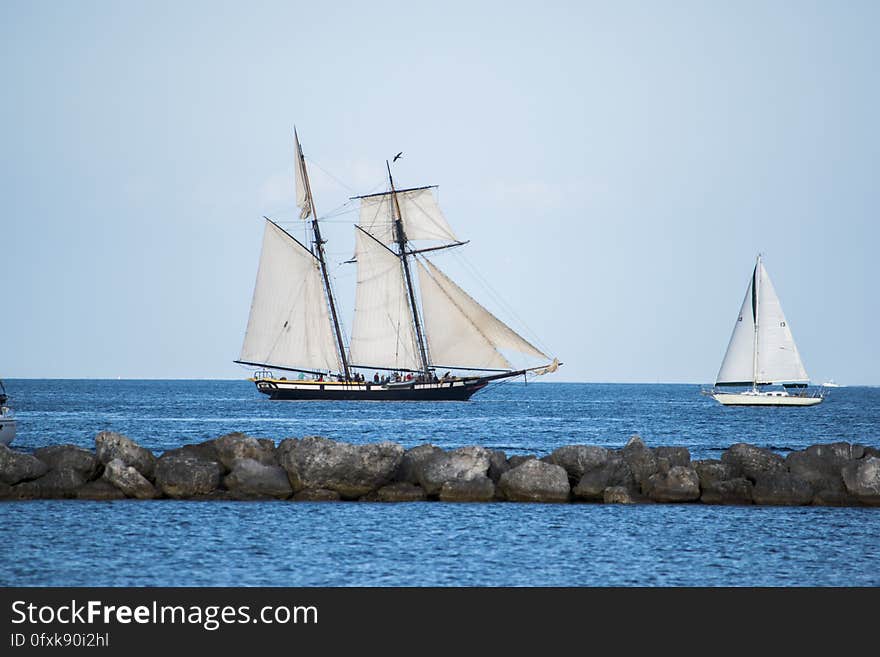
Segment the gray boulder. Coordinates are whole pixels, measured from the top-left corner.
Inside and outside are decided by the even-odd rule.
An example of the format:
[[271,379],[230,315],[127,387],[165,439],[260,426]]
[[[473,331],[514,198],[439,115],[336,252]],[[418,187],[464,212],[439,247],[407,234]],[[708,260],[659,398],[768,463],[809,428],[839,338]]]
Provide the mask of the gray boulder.
[[753,494],[754,484],[749,480],[742,477],[733,479],[715,480],[701,486],[701,494],[700,501],[705,504],[728,505],[745,505],[753,503]]
[[629,467],[635,480],[640,486],[643,491],[647,488],[649,478],[658,472],[658,461],[652,450],[648,448],[638,435],[634,435],[629,440],[627,445],[619,452],[624,461]]
[[731,464],[716,459],[694,460],[693,466],[698,475],[701,488],[711,487],[718,482],[733,480],[741,476],[738,473],[738,468]]
[[490,478],[484,476],[468,480],[455,480],[444,482],[439,492],[439,500],[446,502],[489,502],[493,500],[495,496],[495,485]]
[[70,444],[48,446],[35,450],[34,456],[48,465],[51,470],[62,472],[75,472],[86,481],[94,479],[98,472],[99,464],[97,457],[93,452]]
[[603,492],[603,502],[607,504],[636,504],[636,499],[628,487],[618,486],[607,487]]
[[196,458],[205,461],[212,461],[218,463],[225,472],[226,468],[223,466],[216,448],[215,440],[211,439],[200,443],[187,444],[177,448],[164,452],[161,456],[168,457],[181,457]]
[[566,470],[571,486],[576,486],[587,471],[594,470],[602,467],[609,461],[609,450],[603,447],[588,445],[567,445],[556,449],[552,453],[540,460],[560,466]]
[[859,446],[853,446],[847,443],[836,443],[828,445],[814,445],[802,451],[794,451],[789,453],[785,459],[788,470],[794,475],[810,483],[814,491],[844,492],[845,488],[841,471],[844,466],[864,454],[864,449]]
[[306,488],[336,490],[343,499],[357,499],[390,483],[403,458],[404,450],[399,444],[387,442],[359,445],[340,443],[322,437],[311,436],[300,439],[285,439],[278,450],[280,464],[287,472],[293,491],[297,492]]
[[127,496],[139,499],[153,499],[159,496],[158,492],[150,482],[134,467],[129,465],[117,458],[112,460],[105,465],[103,477],[107,482],[115,486]]
[[842,474],[847,492],[864,504],[875,506],[880,506],[880,457],[869,455],[861,459],[850,463],[843,467]]
[[310,488],[299,490],[293,497],[293,501],[304,502],[326,502],[339,501],[342,499],[338,491],[318,488],[314,489]]
[[812,502],[813,506],[843,507],[856,506],[860,506],[860,501],[855,497],[845,491],[829,490],[821,490],[814,495]]
[[282,467],[272,464],[265,464],[251,458],[242,458],[233,462],[230,474],[224,478],[224,484],[227,489],[241,494],[245,496],[270,497],[281,499],[285,499],[291,496],[293,492],[287,473]]
[[538,460],[530,460],[504,473],[501,477],[499,483],[499,488],[504,497],[510,501],[531,502],[568,502],[570,495],[570,486],[567,472],[561,466]]
[[421,478],[421,473],[425,464],[438,454],[443,453],[442,449],[431,444],[423,444],[406,450],[403,456],[395,476],[395,481],[407,482],[413,484],[418,484]]
[[759,476],[755,484],[752,494],[754,503],[758,505],[772,505],[789,506],[808,505],[812,503],[814,494],[812,486],[807,482],[785,471],[778,471]]
[[536,460],[537,457],[533,455],[514,455],[508,458],[508,469],[514,468],[529,460]]
[[96,447],[96,456],[99,462],[105,465],[114,460],[118,459],[127,466],[135,468],[140,474],[149,479],[154,473],[156,458],[151,451],[139,445],[134,441],[124,435],[110,431],[102,431],[96,435],[95,441]]
[[658,461],[658,466],[662,467],[666,469],[676,466],[686,467],[691,466],[691,459],[689,450],[685,447],[665,446],[653,448],[653,452]]
[[267,466],[277,466],[275,443],[269,439],[259,439],[240,433],[230,433],[215,439],[213,442],[218,461],[228,470],[232,470],[236,461],[244,459],[250,459]]
[[455,481],[468,481],[476,479],[488,478],[488,473],[491,459],[489,450],[481,447],[464,447],[436,455],[427,462],[422,469],[420,483],[428,496],[437,496],[444,483]]
[[586,471],[578,483],[572,490],[573,496],[577,499],[588,501],[603,501],[605,497],[605,489],[611,487],[622,487],[634,493],[639,489],[629,465],[623,459],[619,453],[610,453],[608,461],[601,467]]
[[700,498],[699,478],[694,468],[687,466],[675,465],[670,467],[666,473],[658,473],[649,477],[646,493],[652,500],[659,502],[687,502],[694,501]]
[[743,476],[754,482],[759,478],[766,475],[783,472],[786,470],[785,461],[783,457],[769,450],[745,443],[737,443],[726,450],[722,455],[722,462],[731,465],[734,469],[737,476]]
[[500,450],[490,450],[489,457],[490,460],[488,474],[489,477],[496,486],[499,481],[501,476],[512,467],[511,466],[504,451]]
[[14,499],[66,499],[75,498],[79,489],[88,482],[85,476],[78,470],[68,468],[59,470],[50,470],[44,475],[34,480],[21,483],[13,487],[9,496]]
[[180,499],[207,495],[217,490],[220,485],[222,466],[216,461],[202,459],[195,456],[188,456],[174,449],[174,454],[165,453],[157,461],[155,471],[156,485],[167,496]]
[[100,478],[86,483],[77,489],[75,497],[78,499],[87,500],[102,501],[126,499],[126,495],[118,488],[104,478]]
[[46,474],[49,469],[49,465],[29,454],[10,449],[4,445],[0,445],[0,482],[11,485],[24,481],[34,480]]
[[375,494],[374,500],[384,502],[404,502],[423,501],[427,499],[425,491],[419,486],[406,481],[400,481],[381,487]]

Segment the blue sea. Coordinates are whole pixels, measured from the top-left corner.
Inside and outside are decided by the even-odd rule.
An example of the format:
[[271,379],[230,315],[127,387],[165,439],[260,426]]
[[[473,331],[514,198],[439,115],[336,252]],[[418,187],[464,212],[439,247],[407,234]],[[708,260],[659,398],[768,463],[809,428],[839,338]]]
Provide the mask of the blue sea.
[[[744,507],[673,505],[354,503],[130,501],[41,501],[0,503],[0,586],[880,586],[880,508]],[[717,458],[730,443],[748,442],[783,453],[817,443],[845,441],[880,447],[880,388],[850,387],[833,389],[824,403],[812,408],[725,408],[702,394],[696,385],[628,384],[505,383],[491,386],[468,402],[416,403],[356,402],[271,402],[259,395],[248,381],[14,380],[4,381],[20,422],[13,447],[28,451],[48,444],[69,443],[93,449],[97,431],[117,430],[156,452],[238,431],[274,440],[315,434],[355,443],[391,440],[408,447],[428,442],[446,448],[477,444],[515,454],[546,454],[565,443],[622,447],[631,435],[639,434],[649,446],[676,445],[689,447],[693,458]]]

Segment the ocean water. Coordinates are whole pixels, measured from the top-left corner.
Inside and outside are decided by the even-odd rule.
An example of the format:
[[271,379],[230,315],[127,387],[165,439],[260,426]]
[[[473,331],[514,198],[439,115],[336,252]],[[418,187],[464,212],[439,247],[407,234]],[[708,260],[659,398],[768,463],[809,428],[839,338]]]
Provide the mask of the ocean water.
[[[0,585],[7,586],[612,586],[880,586],[880,508],[751,507],[413,503],[409,504],[162,501],[37,501],[0,503]],[[559,445],[581,443],[620,447],[636,432],[650,445],[688,446],[693,458],[717,458],[729,444],[745,441],[783,453],[819,442],[849,441],[880,447],[880,388],[835,388],[822,405],[803,409],[724,408],[689,385],[518,383],[494,385],[464,403],[269,402],[244,381],[5,380],[20,425],[13,447],[27,451],[54,442],[93,447],[95,433],[107,428],[124,433],[155,452],[237,431],[277,440],[315,434],[349,442],[396,441],[408,447],[427,442],[447,448],[475,444],[519,454],[547,454]]]

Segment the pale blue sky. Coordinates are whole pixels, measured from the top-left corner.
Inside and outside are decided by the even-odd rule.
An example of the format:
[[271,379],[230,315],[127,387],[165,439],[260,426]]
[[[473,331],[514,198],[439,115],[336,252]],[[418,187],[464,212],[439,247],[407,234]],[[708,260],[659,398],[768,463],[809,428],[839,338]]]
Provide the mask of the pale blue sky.
[[[263,213],[285,221],[294,218],[292,128],[297,125],[307,157],[349,188],[312,167],[318,213],[328,213],[353,193],[371,192],[382,180],[384,159],[404,150],[395,175],[401,185],[437,184],[446,216],[469,247],[438,260],[468,291],[566,363],[551,381],[711,382],[720,363],[758,250],[762,252],[811,377],[878,385],[877,206],[880,4],[871,2],[432,2],[308,3],[286,2],[6,2],[0,3],[0,63],[4,94],[0,105],[3,311],[0,333],[0,377],[237,378],[249,373],[237,365],[259,254]],[[351,254],[353,214],[327,224],[330,254],[339,261]],[[333,265],[342,306],[351,312],[353,270]],[[503,306],[463,267],[461,256],[488,280]]]

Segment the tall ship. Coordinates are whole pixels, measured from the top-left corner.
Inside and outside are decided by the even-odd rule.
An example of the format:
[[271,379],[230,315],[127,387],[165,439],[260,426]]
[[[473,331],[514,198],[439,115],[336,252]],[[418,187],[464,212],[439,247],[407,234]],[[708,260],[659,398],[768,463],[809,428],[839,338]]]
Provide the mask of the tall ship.
[[706,392],[721,404],[731,406],[812,406],[820,403],[824,396],[824,388],[809,390],[810,381],[774,287],[759,254],[723,360],[713,388]]
[[[296,201],[302,221],[310,222],[310,240],[304,244],[267,217],[251,309],[238,364],[260,368],[251,379],[259,391],[274,400],[339,400],[416,401],[465,400],[494,381],[553,373],[562,363],[552,359],[492,314],[446,275],[428,256],[462,244],[443,215],[431,186],[397,189],[387,160],[388,189],[380,193],[351,197],[359,202],[359,222],[354,228],[357,275],[354,315],[348,340],[328,270],[326,251],[303,152],[296,131]],[[505,354],[513,352],[534,360],[539,366],[516,369]]]

